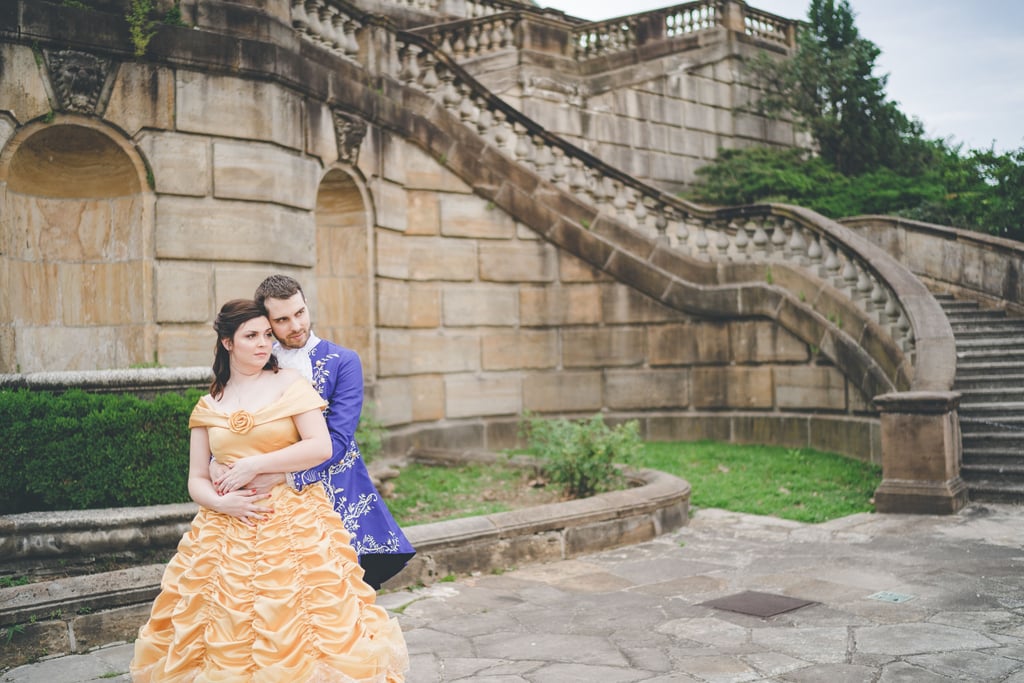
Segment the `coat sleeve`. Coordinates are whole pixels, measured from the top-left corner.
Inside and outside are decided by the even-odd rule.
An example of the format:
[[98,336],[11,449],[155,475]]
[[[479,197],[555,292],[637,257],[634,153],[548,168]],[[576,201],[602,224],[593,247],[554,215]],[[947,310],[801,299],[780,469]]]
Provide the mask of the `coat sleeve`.
[[364,395],[362,366],[358,354],[349,349],[335,347],[325,357],[314,361],[314,384],[328,404],[325,415],[332,442],[332,457],[311,469],[294,473],[290,477],[293,488],[299,490],[311,483],[319,483],[329,476],[329,469],[343,459],[348,451],[355,448],[355,433],[358,426]]

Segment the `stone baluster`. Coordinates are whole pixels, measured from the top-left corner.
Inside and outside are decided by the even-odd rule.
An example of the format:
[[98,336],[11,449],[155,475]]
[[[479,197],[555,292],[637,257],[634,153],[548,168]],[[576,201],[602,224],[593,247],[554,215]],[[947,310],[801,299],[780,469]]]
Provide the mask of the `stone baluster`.
[[496,49],[509,47],[512,43],[512,39],[511,22],[506,18],[495,23],[492,31],[491,42],[492,46]]
[[670,244],[671,240],[668,231],[671,216],[669,208],[660,205],[655,205],[655,219],[654,223],[656,232],[656,240],[661,244]]
[[419,79],[420,73],[418,55],[421,48],[414,44],[406,44],[400,52],[401,65],[400,78],[402,81],[414,87],[420,87]]
[[748,249],[751,242],[747,234],[746,228],[742,225],[738,223],[733,223],[729,226],[735,229],[736,236],[734,241],[735,247],[734,259],[738,261],[744,261],[749,258]]
[[841,282],[836,284],[840,289],[846,291],[851,298],[855,295],[858,278],[858,270],[853,260],[848,256],[844,254],[845,258],[845,264],[841,274]]
[[858,276],[856,282],[854,294],[855,300],[862,302],[864,307],[868,309],[869,303],[868,296],[872,288],[871,279],[867,270],[864,266],[857,264]]
[[517,139],[514,151],[514,157],[517,162],[525,166],[531,170],[535,169],[533,157],[534,149],[527,131],[520,123],[514,123],[513,128]]
[[694,244],[696,248],[698,257],[704,259],[708,258],[708,252],[709,240],[707,234],[705,221],[701,221],[698,225]]
[[714,244],[717,257],[721,259],[727,259],[731,242],[727,224],[714,224],[714,228],[716,233]]
[[338,36],[335,32],[332,14],[336,12],[332,8],[326,4],[321,4],[318,9],[320,23],[322,34],[322,42],[324,46],[337,51],[340,48],[341,42]]
[[756,221],[752,241],[755,259],[760,259],[767,258],[770,243],[767,233],[764,228],[763,223]]
[[452,113],[457,115],[460,98],[455,82],[455,75],[450,69],[444,68],[440,75],[443,84],[440,89],[441,100],[446,109]]
[[554,155],[554,160],[552,170],[552,182],[558,187],[564,191],[570,191],[569,178],[569,169],[564,152],[560,147],[555,147],[553,151]]
[[692,253],[689,244],[691,233],[688,227],[688,214],[684,213],[678,216],[675,234],[678,246],[682,248],[687,253]]
[[787,243],[787,250],[797,265],[804,265],[808,262],[805,257],[805,252],[807,248],[807,244],[803,236],[803,229],[801,225],[793,222],[791,230],[791,236]]
[[884,310],[886,302],[888,298],[888,293],[878,278],[872,277],[873,286],[869,296],[870,305],[869,312],[873,310],[877,312],[877,319],[880,324],[885,324],[886,320],[886,315]]
[[771,243],[771,254],[772,258],[779,258],[784,256],[784,252],[787,241],[786,235],[781,221],[773,221],[773,226],[770,243]]
[[488,21],[483,24],[479,27],[477,41],[478,45],[477,49],[479,54],[488,54],[493,48],[491,37],[491,30],[494,22]]
[[420,83],[424,91],[433,96],[441,82],[437,72],[437,63],[436,58],[431,51],[423,52],[422,65],[422,75],[420,79]]
[[309,29],[307,15],[305,9],[305,0],[293,0],[291,4],[291,20],[293,28],[301,34],[308,35]]
[[316,42],[322,41],[321,35],[322,31],[320,24],[319,13],[319,4],[317,0],[306,0],[305,5],[308,31],[307,35]]
[[831,243],[825,242],[825,246],[826,256],[824,262],[824,276],[828,278],[834,283],[839,282],[841,265],[839,258],[837,256],[837,251]]
[[481,47],[477,35],[478,37],[477,27],[471,24],[466,27],[465,52],[466,56],[475,56],[481,53]]
[[629,216],[627,216],[627,211],[629,204],[628,191],[624,184],[615,180],[613,183],[614,193],[612,204],[615,214],[620,222],[629,225],[630,223]]
[[807,256],[810,269],[816,276],[823,279],[827,277],[823,262],[824,253],[821,244],[821,236],[816,233],[812,233],[811,240],[807,250]]
[[582,161],[576,158],[572,158],[572,171],[569,178],[570,188],[574,195],[583,200],[588,200],[587,187],[587,175]]
[[472,95],[472,90],[468,84],[461,84],[459,90],[461,95],[458,109],[460,120],[469,125],[475,128],[478,111],[474,103]]
[[496,110],[494,114],[495,121],[494,128],[494,139],[496,147],[503,153],[511,157],[513,156],[509,148],[511,142],[514,138],[514,133],[505,113],[500,110]]
[[535,164],[538,175],[545,180],[549,181],[553,179],[553,171],[554,157],[550,146],[546,144],[543,138],[538,135],[532,138],[535,149]]
[[476,105],[478,115],[476,121],[477,132],[484,139],[491,141],[490,134],[492,130],[494,117],[492,112],[487,106],[485,101],[478,99]]
[[345,52],[353,58],[357,58],[360,48],[357,33],[358,25],[356,21],[351,19],[347,19],[342,16],[342,30],[344,37]]
[[456,60],[460,60],[465,56],[466,50],[466,44],[463,38],[462,31],[458,30],[455,34],[455,38],[452,44],[452,53]]
[[634,222],[638,230],[645,233],[650,234],[654,237],[659,238],[665,233],[661,232],[660,234],[656,227],[652,226],[648,226],[648,218],[649,214],[644,195],[640,193],[634,193],[635,203],[634,201],[633,216]]

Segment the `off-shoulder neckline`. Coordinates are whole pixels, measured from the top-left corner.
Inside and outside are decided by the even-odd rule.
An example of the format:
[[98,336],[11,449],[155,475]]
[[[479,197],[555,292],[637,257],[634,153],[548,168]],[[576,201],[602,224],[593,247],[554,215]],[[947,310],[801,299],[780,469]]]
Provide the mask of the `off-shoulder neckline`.
[[[283,400],[293,388],[303,382],[308,384],[308,380],[300,376],[295,380],[283,391],[279,397],[259,408],[254,411],[246,411],[254,415],[258,414],[273,406]],[[224,411],[210,405],[211,394],[206,394],[200,400],[206,409],[213,413],[224,416],[229,416],[240,411]]]

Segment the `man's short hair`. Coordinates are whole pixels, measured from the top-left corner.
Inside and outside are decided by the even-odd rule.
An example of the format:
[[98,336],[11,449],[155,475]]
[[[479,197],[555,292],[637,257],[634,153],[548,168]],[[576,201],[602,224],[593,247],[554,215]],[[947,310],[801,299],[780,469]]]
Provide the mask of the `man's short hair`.
[[281,274],[276,274],[268,277],[260,284],[256,290],[254,297],[255,302],[261,307],[265,309],[265,301],[268,298],[281,299],[289,299],[297,293],[302,294],[304,300],[305,298],[304,293],[298,281],[289,276]]

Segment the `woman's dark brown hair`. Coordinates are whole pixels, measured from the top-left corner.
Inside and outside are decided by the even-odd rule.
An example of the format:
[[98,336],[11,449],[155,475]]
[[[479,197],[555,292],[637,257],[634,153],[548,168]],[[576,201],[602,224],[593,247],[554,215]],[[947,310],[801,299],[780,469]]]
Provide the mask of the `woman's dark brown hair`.
[[[222,343],[224,339],[232,340],[239,327],[249,320],[266,315],[265,311],[255,301],[247,299],[234,299],[224,304],[214,322],[213,327],[217,334],[214,363],[212,367],[214,378],[210,386],[210,394],[212,398],[219,400],[230,377],[229,353]],[[272,353],[263,368],[277,372],[279,367],[277,358]]]

